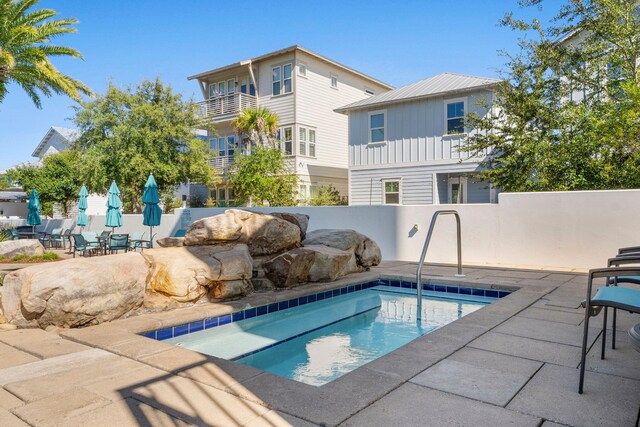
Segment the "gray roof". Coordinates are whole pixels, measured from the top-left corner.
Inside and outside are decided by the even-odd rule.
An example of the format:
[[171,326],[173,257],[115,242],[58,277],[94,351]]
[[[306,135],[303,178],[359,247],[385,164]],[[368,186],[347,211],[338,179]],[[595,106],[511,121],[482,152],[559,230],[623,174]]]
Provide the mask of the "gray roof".
[[445,72],[408,85],[361,100],[336,109],[335,111],[345,113],[352,110],[367,109],[371,107],[417,99],[446,95],[494,86],[501,81],[497,79],[464,75]]
[[22,191],[0,191],[0,201],[23,201],[27,199],[28,199],[28,197],[26,193]]
[[233,69],[240,66],[244,66],[253,63],[272,58],[272,57],[295,51],[300,51],[352,73],[356,75],[391,89],[393,88],[393,86],[372,77],[345,65],[298,45],[294,45],[289,47],[272,52],[259,56],[241,61],[221,67],[187,77],[188,80],[206,78],[213,74]]
[[40,157],[40,152],[46,145],[53,135],[56,133],[60,134],[69,144],[75,141],[81,134],[80,130],[54,126],[49,129],[49,131],[45,135],[32,154],[33,157]]

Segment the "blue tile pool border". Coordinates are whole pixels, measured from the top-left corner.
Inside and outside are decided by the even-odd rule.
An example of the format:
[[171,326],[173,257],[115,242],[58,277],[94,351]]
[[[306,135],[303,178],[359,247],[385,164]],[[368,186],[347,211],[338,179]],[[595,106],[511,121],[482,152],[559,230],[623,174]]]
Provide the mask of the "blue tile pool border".
[[[369,282],[349,285],[344,287],[308,295],[288,300],[250,308],[228,314],[205,319],[152,331],[144,332],[139,335],[160,341],[191,333],[213,328],[266,314],[299,306],[378,286],[385,286],[409,289],[417,289],[416,283],[397,279],[379,279]],[[494,289],[474,288],[452,285],[440,285],[425,283],[422,290],[440,292],[454,295],[477,296],[493,298],[502,298],[509,295],[511,291]]]

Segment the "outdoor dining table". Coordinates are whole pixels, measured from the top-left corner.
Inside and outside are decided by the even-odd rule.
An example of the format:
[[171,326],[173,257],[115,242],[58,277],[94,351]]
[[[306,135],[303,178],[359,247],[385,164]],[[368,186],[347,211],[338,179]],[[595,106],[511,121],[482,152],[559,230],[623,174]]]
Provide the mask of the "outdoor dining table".
[[103,255],[106,255],[107,253],[107,244],[109,237],[110,236],[96,236],[96,240],[98,244],[99,245]]
[[38,233],[36,232],[18,232],[19,238],[22,239],[35,239]]

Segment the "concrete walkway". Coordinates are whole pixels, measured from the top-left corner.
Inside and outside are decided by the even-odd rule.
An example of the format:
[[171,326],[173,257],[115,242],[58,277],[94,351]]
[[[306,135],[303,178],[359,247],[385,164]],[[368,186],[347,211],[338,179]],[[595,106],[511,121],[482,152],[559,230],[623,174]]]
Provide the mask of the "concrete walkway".
[[462,282],[477,287],[520,289],[506,297],[323,386],[306,385],[251,368],[141,337],[137,333],[231,312],[250,305],[255,306],[378,277],[411,278],[415,271],[415,264],[388,261],[374,271],[329,284],[311,285],[287,291],[259,294],[228,304],[208,304],[170,312],[145,315],[84,329],[47,332],[40,330],[20,330],[0,333],[0,426],[27,425],[41,426],[190,425],[304,426],[317,425],[376,426],[451,425],[495,426],[510,425],[586,425],[635,426],[640,412],[640,354],[632,349],[625,333],[640,317],[619,312],[617,349],[608,349],[606,361],[599,358],[601,314],[593,323],[584,395],[577,394],[578,371],[583,315],[578,303],[585,297],[586,276],[577,273],[473,267],[465,269],[466,279],[452,280],[453,267],[431,265],[424,276],[434,283]]

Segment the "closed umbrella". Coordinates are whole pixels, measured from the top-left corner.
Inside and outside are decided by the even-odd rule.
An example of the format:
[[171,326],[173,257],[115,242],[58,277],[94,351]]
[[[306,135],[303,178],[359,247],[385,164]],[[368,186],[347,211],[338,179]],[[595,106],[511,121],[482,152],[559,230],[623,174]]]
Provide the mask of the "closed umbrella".
[[145,205],[143,212],[143,224],[150,227],[150,245],[152,248],[153,233],[152,231],[154,226],[160,226],[162,210],[158,205],[160,201],[159,197],[157,184],[152,174],[150,174],[144,188],[145,188],[142,199],[142,201]]
[[107,208],[105,225],[113,229],[122,226],[122,214],[120,210],[122,206],[122,202],[119,196],[120,192],[114,180],[112,183],[108,191],[108,197],[106,205]]
[[28,207],[27,224],[32,226],[35,235],[35,226],[41,224],[40,211],[41,207],[37,191],[34,189],[32,189],[29,199],[27,207]]
[[83,185],[80,191],[79,196],[79,200],[78,207],[79,213],[78,218],[76,224],[81,227],[87,226],[88,220],[86,213],[86,209],[88,208],[87,201],[88,192],[85,186]]

